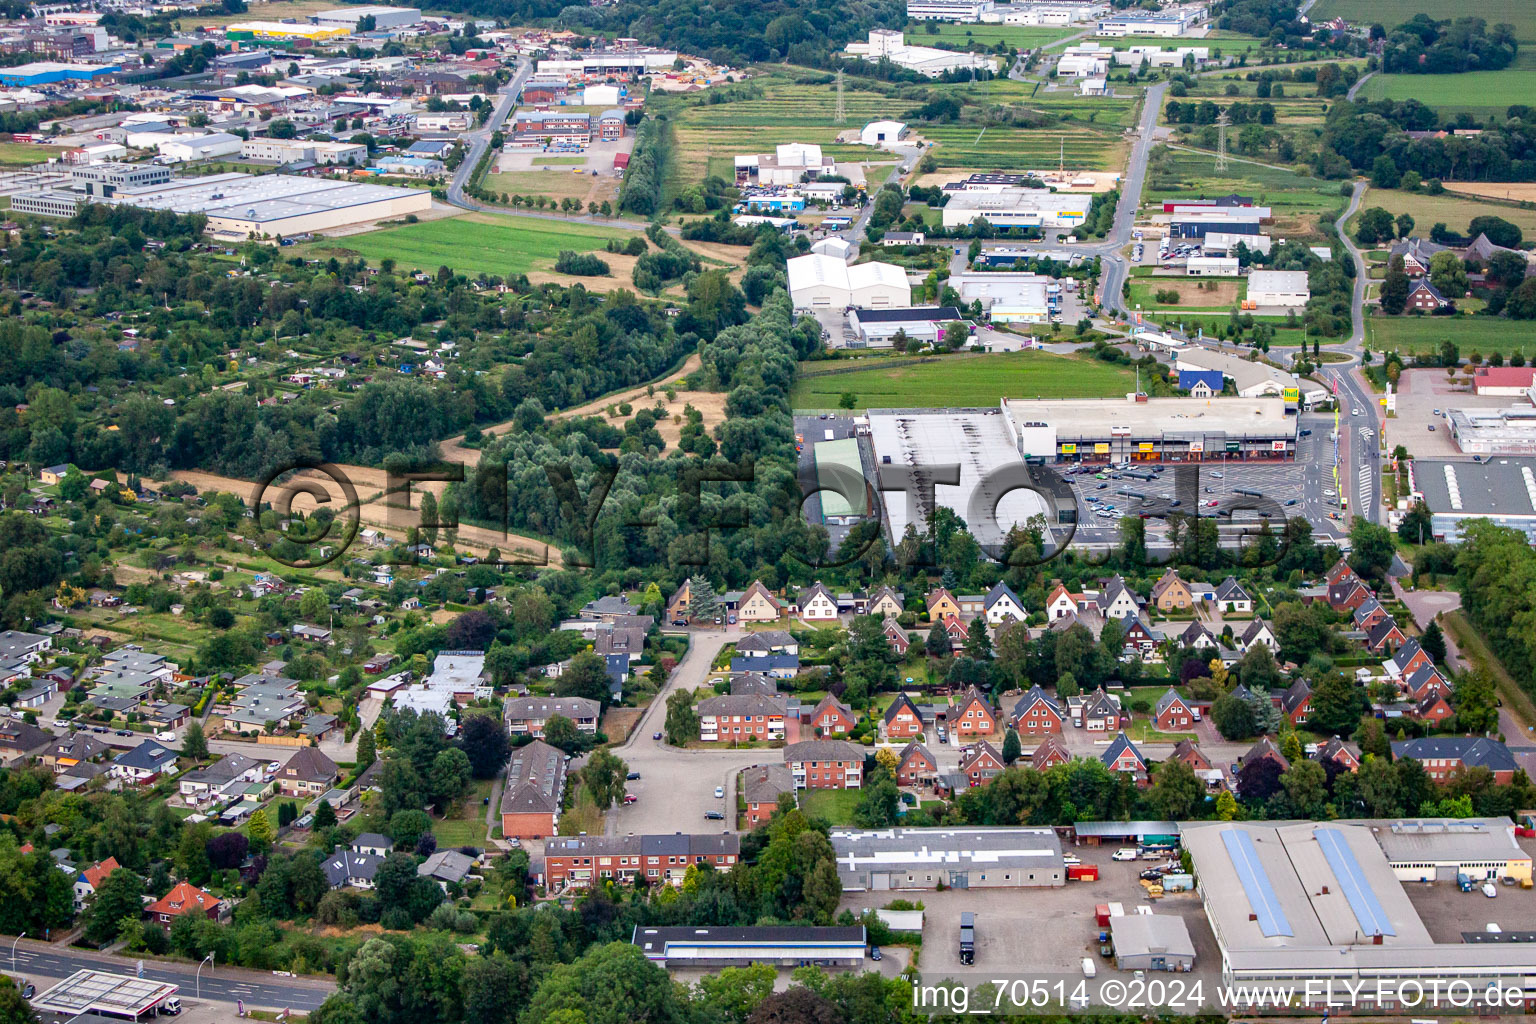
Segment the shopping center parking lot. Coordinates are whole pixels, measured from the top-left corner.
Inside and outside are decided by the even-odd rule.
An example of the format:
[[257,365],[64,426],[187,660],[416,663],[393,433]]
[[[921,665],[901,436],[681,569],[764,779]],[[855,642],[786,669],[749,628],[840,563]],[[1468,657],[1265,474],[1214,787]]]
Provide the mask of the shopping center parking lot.
[[[1388,449],[1402,443],[1415,458],[1464,457],[1452,439],[1444,413],[1450,408],[1499,409],[1521,404],[1522,400],[1513,397],[1479,396],[1467,389],[1451,390],[1443,370],[1416,369],[1406,371],[1400,376],[1395,415],[1385,422]],[[1432,424],[1436,429],[1432,432],[1428,429]]]

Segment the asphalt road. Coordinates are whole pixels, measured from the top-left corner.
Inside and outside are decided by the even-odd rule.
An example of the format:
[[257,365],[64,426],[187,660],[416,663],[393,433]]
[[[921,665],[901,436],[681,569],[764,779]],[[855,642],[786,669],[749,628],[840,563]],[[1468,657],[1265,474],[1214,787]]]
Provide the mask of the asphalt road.
[[[145,960],[144,978],[176,984],[183,999],[199,997],[203,1000],[232,1004],[242,1000],[247,1006],[308,1012],[317,1008],[337,989],[333,981],[317,978],[284,978],[267,973],[229,968],[203,967],[199,987],[197,966]],[[136,958],[95,954],[23,939],[17,946],[15,973],[33,982],[41,992],[54,983],[86,968],[133,976],[138,962]]]
[[464,188],[488,145],[491,135],[502,127],[515,105],[523,85],[533,72],[534,65],[526,59],[519,59],[514,77],[500,92],[496,107],[484,126],[464,136],[467,148],[466,155],[456,170],[447,190],[448,201],[454,205],[467,209],[481,209],[482,205],[466,198]]
[[1102,305],[1111,310],[1123,310],[1122,286],[1128,275],[1129,263],[1119,250],[1132,241],[1133,226],[1140,203],[1157,120],[1167,83],[1160,83],[1147,89],[1143,102],[1137,137],[1121,187],[1121,192],[1108,242],[1096,248],[1101,256],[1100,296]]

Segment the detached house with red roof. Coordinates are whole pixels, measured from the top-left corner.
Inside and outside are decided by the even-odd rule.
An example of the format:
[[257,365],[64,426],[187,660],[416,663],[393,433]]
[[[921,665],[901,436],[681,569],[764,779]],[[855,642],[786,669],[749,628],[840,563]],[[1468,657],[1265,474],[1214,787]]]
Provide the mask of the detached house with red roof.
[[1058,736],[1052,735],[1047,737],[1033,752],[1031,756],[1031,764],[1037,771],[1043,771],[1055,765],[1068,763],[1072,760],[1072,756]]
[[199,914],[214,922],[219,919],[223,905],[214,895],[184,881],[174,886],[166,896],[145,906],[144,911],[147,920],[158,924],[168,932],[177,917]]
[[1101,756],[1101,762],[1112,771],[1133,776],[1139,785],[1145,782],[1148,769],[1146,761],[1134,744],[1124,733],[1120,732]]
[[1409,678],[1426,666],[1433,668],[1433,661],[1423,650],[1417,638],[1409,638],[1399,646],[1390,659],[1381,663],[1388,675],[1395,680],[1401,680]]
[[901,657],[905,657],[911,645],[910,639],[907,633],[899,624],[895,618],[887,618],[883,625],[883,632],[887,642],[894,653]]
[[121,866],[114,857],[110,857],[81,871],[76,878],[74,885],[74,909],[77,914],[83,911],[87,900],[93,895],[107,877]]
[[1198,747],[1194,741],[1186,739],[1178,742],[1169,760],[1180,761],[1187,764],[1197,773],[1208,772],[1213,768],[1209,759]]
[[857,717],[851,708],[843,704],[829,693],[819,702],[811,713],[809,723],[812,729],[821,737],[836,737],[845,735],[853,731],[857,724]]
[[1159,732],[1173,732],[1192,727],[1194,721],[1193,712],[1182,696],[1170,687],[1158,701],[1154,709],[1154,724]]

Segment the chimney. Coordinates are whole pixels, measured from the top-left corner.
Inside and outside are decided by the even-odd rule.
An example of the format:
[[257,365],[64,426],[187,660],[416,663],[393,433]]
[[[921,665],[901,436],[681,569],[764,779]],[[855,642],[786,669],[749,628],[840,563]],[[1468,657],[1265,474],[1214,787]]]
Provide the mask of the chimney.
[[1372,945],[1378,945],[1378,946],[1383,944],[1383,936],[1379,931],[1373,935]]
[[1324,885],[1321,890],[1321,895],[1328,895],[1330,891],[1328,886]]
[[1250,912],[1247,919],[1251,922],[1257,922],[1257,917],[1256,913]]

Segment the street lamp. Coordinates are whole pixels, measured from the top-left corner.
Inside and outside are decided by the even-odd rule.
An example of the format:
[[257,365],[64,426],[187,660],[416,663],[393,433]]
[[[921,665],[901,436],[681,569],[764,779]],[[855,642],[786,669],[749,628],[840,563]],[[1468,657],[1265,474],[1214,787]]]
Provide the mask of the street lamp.
[[195,977],[195,982],[197,997],[200,1001],[200,975],[201,969],[204,964],[208,964],[212,962],[215,954],[212,952],[199,963]]
[[17,956],[16,952],[17,946],[21,938],[25,937],[26,933],[24,930],[13,941],[12,955],[13,967],[13,973],[17,973],[17,965],[16,967]]

